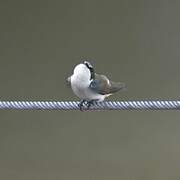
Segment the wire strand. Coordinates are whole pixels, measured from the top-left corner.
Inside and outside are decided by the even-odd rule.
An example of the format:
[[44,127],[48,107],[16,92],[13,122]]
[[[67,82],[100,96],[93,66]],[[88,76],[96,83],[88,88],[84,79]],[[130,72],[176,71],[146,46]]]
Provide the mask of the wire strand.
[[[86,105],[85,104],[83,110],[180,110],[180,101],[105,101],[103,102],[95,103],[88,109]],[[0,101],[0,109],[8,109],[27,110],[75,110],[79,110],[78,101]]]

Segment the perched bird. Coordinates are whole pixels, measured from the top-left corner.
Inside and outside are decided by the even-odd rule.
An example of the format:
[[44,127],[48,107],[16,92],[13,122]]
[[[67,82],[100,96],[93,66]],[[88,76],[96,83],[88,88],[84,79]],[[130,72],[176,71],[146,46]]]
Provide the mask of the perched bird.
[[72,86],[71,87],[75,95],[79,97],[81,100],[79,104],[79,107],[81,111],[83,106],[86,102],[86,104],[88,108],[96,101],[96,102],[100,102],[104,100],[107,97],[120,90],[125,89],[125,84],[120,82],[115,82],[111,81],[104,75],[100,75],[95,73],[94,67],[92,66],[90,62],[86,61],[75,66],[73,73],[74,74],[69,77],[68,76],[67,83]]

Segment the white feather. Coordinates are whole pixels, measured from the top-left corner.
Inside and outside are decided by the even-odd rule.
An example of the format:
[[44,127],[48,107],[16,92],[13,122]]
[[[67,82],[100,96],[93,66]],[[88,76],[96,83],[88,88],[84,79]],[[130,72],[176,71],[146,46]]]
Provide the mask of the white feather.
[[89,88],[89,86],[91,82],[90,78],[91,76],[91,74],[89,70],[86,66],[87,65],[82,64],[78,64],[74,69],[74,72],[72,76],[71,77],[71,86],[74,93],[77,96],[81,99],[88,100],[94,100],[103,101],[107,96],[96,93]]

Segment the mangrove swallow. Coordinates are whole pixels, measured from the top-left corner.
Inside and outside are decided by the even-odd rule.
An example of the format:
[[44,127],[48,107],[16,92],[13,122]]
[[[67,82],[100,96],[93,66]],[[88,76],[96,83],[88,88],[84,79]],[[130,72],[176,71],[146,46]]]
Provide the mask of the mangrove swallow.
[[96,74],[94,70],[94,68],[90,62],[86,61],[75,66],[73,73],[67,80],[68,84],[72,86],[71,87],[75,95],[79,97],[81,100],[79,104],[80,109],[81,111],[83,106],[86,102],[86,104],[88,108],[96,101],[96,102],[100,102],[104,100],[107,97],[120,90],[125,89],[125,84],[120,82],[115,82],[111,81],[104,75]]

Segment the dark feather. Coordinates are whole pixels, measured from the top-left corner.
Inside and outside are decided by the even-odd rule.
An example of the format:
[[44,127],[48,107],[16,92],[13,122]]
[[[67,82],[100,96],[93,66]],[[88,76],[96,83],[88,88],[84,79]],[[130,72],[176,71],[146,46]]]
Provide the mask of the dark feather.
[[95,77],[91,83],[89,87],[94,91],[100,94],[104,95],[114,93],[125,88],[125,84],[120,82],[117,82],[109,81],[107,77],[103,75],[95,74]]
[[95,75],[95,73],[94,68],[90,62],[86,61],[84,61],[84,63],[86,66],[90,71],[91,75],[90,80],[93,79],[94,79]]

